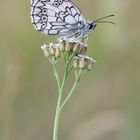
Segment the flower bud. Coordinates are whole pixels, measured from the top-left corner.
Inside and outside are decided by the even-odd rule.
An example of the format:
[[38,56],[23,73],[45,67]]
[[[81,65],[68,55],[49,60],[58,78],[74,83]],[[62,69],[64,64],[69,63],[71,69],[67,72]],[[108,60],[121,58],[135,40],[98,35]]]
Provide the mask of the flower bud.
[[48,48],[46,48],[45,47],[44,52],[45,57],[49,57],[50,55]]
[[79,60],[79,68],[81,69],[85,68],[86,64],[84,59],[82,58],[80,59]]
[[41,48],[44,52],[45,57],[49,57],[50,55],[48,48],[48,46],[44,44],[45,45],[41,46]]
[[51,47],[49,48],[50,54],[50,55],[54,56],[55,54],[55,49]]
[[[76,66],[76,68],[82,69],[91,70],[93,65],[95,64],[96,60],[93,59],[87,56],[81,55],[81,54],[79,55],[76,57],[75,58],[74,66],[75,64]],[[77,67],[76,63],[77,64],[79,65]]]
[[49,51],[51,56],[54,56],[55,54],[55,50],[54,45],[55,44],[51,43],[49,45]]
[[67,41],[62,41],[61,43],[60,41],[60,46],[59,47],[61,52],[63,52],[65,50],[66,42]]
[[79,53],[81,54],[85,54],[87,51],[87,47],[86,46],[82,46]]
[[80,48],[80,44],[79,43],[75,43],[73,46],[73,51],[74,53],[78,53]]
[[87,63],[86,69],[88,70],[91,70],[93,66],[96,62],[97,61],[93,59],[89,57],[89,58],[86,59],[88,60]]
[[58,47],[56,47],[55,50],[55,57],[59,57],[60,55],[60,51]]
[[67,44],[66,42],[65,50],[68,52],[70,52],[71,48],[71,44],[68,42]]
[[93,65],[92,63],[91,63],[87,65],[86,68],[88,71],[92,69]]
[[73,68],[77,69],[79,64],[77,63],[79,63],[78,60],[74,60],[73,64]]

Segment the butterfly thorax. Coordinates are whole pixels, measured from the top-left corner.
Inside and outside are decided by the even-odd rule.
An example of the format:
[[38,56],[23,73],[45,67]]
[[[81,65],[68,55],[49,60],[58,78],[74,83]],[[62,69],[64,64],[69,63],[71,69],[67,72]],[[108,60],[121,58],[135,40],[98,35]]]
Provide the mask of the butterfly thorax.
[[95,29],[96,25],[95,23],[91,21],[87,21],[87,22],[80,26],[79,29],[78,28],[76,35],[75,33],[75,37],[82,37],[86,35],[90,32]]

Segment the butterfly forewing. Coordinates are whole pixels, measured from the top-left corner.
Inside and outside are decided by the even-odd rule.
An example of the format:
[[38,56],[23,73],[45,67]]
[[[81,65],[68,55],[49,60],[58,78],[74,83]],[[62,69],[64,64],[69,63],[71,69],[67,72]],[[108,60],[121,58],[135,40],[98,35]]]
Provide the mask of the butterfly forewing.
[[36,29],[44,33],[44,34],[53,35],[64,36],[68,36],[76,34],[81,27],[85,25],[86,21],[84,17],[78,7],[70,0],[31,0],[31,14],[32,22],[34,25]]

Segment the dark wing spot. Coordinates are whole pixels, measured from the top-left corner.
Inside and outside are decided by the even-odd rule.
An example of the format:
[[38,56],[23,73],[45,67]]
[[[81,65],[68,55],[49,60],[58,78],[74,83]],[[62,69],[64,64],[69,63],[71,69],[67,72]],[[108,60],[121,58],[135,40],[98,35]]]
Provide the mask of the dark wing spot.
[[59,7],[59,3],[55,1],[53,4],[55,7]]

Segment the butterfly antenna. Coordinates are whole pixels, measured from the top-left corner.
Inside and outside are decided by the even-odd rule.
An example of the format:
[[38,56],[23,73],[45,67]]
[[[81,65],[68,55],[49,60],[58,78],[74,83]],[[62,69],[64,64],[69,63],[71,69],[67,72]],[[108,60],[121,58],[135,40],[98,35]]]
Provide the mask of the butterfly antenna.
[[115,25],[116,23],[115,22],[107,21],[98,21],[95,23],[109,23]]
[[115,22],[107,21],[102,21],[102,19],[104,19],[115,16],[114,14],[110,15],[109,15],[98,19],[93,22],[96,23],[100,23],[98,22],[103,23],[108,23],[115,24]]

